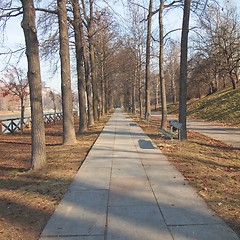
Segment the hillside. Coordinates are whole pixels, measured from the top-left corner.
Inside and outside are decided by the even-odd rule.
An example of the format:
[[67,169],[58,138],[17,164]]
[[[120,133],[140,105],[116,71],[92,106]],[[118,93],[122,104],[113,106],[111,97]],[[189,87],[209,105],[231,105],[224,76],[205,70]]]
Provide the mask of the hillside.
[[[240,85],[235,91],[230,87],[223,90],[215,93],[209,96],[207,96],[199,100],[194,100],[196,101],[191,100],[188,104],[187,111],[187,115],[194,118],[198,119],[202,119],[208,121],[223,123],[223,124],[228,125],[240,127]],[[174,105],[169,105],[168,110],[169,113],[178,113],[178,106]]]

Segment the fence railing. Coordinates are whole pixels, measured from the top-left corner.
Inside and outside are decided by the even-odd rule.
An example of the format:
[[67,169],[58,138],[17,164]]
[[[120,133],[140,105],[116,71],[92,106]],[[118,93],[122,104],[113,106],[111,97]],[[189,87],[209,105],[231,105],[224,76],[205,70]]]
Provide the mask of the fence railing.
[[[8,119],[0,120],[0,134],[13,133],[16,131],[20,131],[21,129],[21,118],[10,118]],[[43,115],[45,125],[46,124],[54,124],[58,121],[61,121],[62,119],[62,113],[49,113]],[[27,128],[31,127],[31,117],[25,117],[23,121],[23,128]]]

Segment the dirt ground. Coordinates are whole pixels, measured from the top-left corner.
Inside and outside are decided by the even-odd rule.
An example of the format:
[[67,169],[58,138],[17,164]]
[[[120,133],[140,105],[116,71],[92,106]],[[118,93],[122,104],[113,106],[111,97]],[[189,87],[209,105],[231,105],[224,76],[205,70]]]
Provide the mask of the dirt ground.
[[47,160],[48,164],[43,169],[39,170],[29,171],[30,166],[31,146],[30,131],[25,131],[23,135],[18,133],[5,135],[0,135],[0,240],[16,240],[20,239],[29,240],[37,240],[45,225],[61,199],[62,196],[66,191],[74,176],[81,165],[91,147],[97,138],[103,127],[111,115],[104,117],[93,127],[89,129],[86,133],[77,135],[78,144],[71,146],[62,146],[62,128],[61,124],[51,125],[46,125]]
[[192,131],[188,131],[188,141],[180,143],[178,140],[170,140],[157,132],[160,127],[160,119],[154,118],[148,123],[135,117],[135,120],[143,129],[173,164],[195,188],[200,196],[204,198],[210,208],[214,210],[219,216],[223,218],[238,235],[240,238],[240,149],[235,148],[221,142]]
[[[88,152],[98,136],[110,115],[108,115],[87,132],[77,136],[78,142],[75,146],[63,146],[61,133],[62,129],[60,124],[46,126],[46,135],[48,164],[41,170],[28,171],[30,158],[31,146],[30,132],[28,131],[23,134],[4,135],[0,136],[0,240],[21,239],[36,240],[65,192]],[[240,238],[240,150],[194,132],[189,132],[189,141],[180,143],[176,140],[169,140],[165,138],[158,133],[158,129],[161,125],[159,119],[154,119],[149,123],[140,120],[136,117],[135,119],[156,144],[176,167],[197,190],[199,194],[205,199],[209,206],[229,224],[237,233]]]

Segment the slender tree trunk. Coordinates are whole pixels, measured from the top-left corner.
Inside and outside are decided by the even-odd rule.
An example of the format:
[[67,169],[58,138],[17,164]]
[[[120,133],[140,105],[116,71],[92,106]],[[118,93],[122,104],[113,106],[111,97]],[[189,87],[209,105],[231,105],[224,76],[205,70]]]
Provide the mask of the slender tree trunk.
[[95,55],[94,46],[93,33],[94,29],[93,28],[93,17],[93,0],[91,0],[89,1],[90,7],[90,17],[88,29],[89,50],[90,57],[91,75],[92,81],[93,99],[93,110],[94,120],[97,121],[98,119],[98,107],[99,99],[98,95],[97,78],[96,70]]
[[67,14],[66,7],[66,0],[57,0],[58,8],[58,21],[59,25],[60,47],[61,70],[61,85],[62,97],[63,119],[63,144],[67,145],[76,144],[76,138],[74,125],[73,112],[72,94],[71,87],[70,61],[69,45],[68,30]]
[[139,102],[139,114],[141,118],[143,115],[143,110],[142,95],[142,76],[141,71],[141,67],[139,64],[138,68],[138,72],[139,88],[138,96]]
[[[106,94],[105,93],[105,85],[106,87],[104,72],[104,63],[102,63],[101,68],[101,115],[104,115],[106,111],[105,106],[106,99],[105,98]],[[104,61],[104,56],[102,60]]]
[[26,54],[28,62],[28,77],[30,92],[31,108],[31,112],[32,128],[31,126],[32,142],[31,167],[33,169],[37,169],[42,167],[46,162],[46,155],[45,134],[45,130],[43,118],[42,94],[41,77],[40,69],[39,50],[35,20],[35,11],[34,4],[33,0],[21,0],[23,8],[23,14],[22,27],[24,32],[26,47]]
[[86,89],[87,97],[88,115],[88,126],[92,126],[94,125],[93,108],[92,91],[92,86],[90,76],[89,61],[87,55],[83,54],[85,55],[84,67],[85,65],[85,73]]
[[79,107],[79,128],[78,133],[83,133],[86,129],[87,116],[86,113],[86,107],[85,86],[84,70],[83,61],[83,53],[82,38],[85,36],[81,36],[82,20],[81,21],[80,10],[79,1],[77,0],[72,0],[73,9],[74,17],[74,22],[75,42],[76,53],[77,65],[78,86]]
[[156,84],[155,87],[154,92],[155,90],[155,111],[157,111],[158,101],[159,96],[158,91],[158,84]]
[[151,115],[150,96],[150,50],[151,38],[152,12],[152,0],[149,0],[149,7],[147,32],[147,36],[146,51],[146,60],[145,85],[145,119],[149,119]]
[[[89,51],[86,49],[88,48],[84,37],[82,37],[82,43],[84,54],[84,60],[85,74],[86,90],[87,96],[87,100],[88,112],[87,110],[88,116],[88,126],[92,126],[94,125],[93,108],[92,89],[92,85],[90,75],[89,55]],[[88,22],[88,28],[89,26],[89,20],[86,14],[86,11],[85,4],[84,0],[81,0],[83,14],[85,18]],[[80,32],[81,30],[81,35],[84,36],[84,33],[82,25],[81,24]]]
[[132,113],[135,114],[136,114],[136,85],[135,81],[136,77],[136,68],[134,71],[134,74],[132,82]]
[[159,11],[159,33],[160,31],[159,38],[160,42],[159,61],[159,74],[160,80],[161,98],[161,103],[162,111],[161,109],[162,114],[161,127],[162,129],[166,129],[167,127],[167,109],[166,90],[166,86],[164,72],[164,46],[163,19],[164,0],[161,0]]
[[174,73],[171,77],[171,85],[172,99],[173,104],[176,104],[177,101],[176,90],[175,76]]
[[187,65],[188,45],[188,38],[189,26],[190,10],[191,0],[184,0],[184,7],[183,20],[182,29],[181,44],[181,48],[180,69],[180,84],[179,105],[179,122],[183,124],[183,129],[181,133],[181,140],[187,140],[187,126],[186,128],[187,118],[186,114],[187,106]]
[[237,88],[237,84],[233,74],[231,72],[230,77],[233,89],[234,90]]
[[20,123],[21,135],[23,133],[24,121],[24,113],[25,109],[24,104],[24,100],[22,96],[20,100],[21,102],[21,114]]
[[93,99],[93,110],[94,120],[97,121],[98,119],[98,107],[99,99],[98,95],[97,78],[96,71],[95,60],[95,56],[94,47],[92,39],[90,41],[89,39],[90,56],[91,75],[92,81]]

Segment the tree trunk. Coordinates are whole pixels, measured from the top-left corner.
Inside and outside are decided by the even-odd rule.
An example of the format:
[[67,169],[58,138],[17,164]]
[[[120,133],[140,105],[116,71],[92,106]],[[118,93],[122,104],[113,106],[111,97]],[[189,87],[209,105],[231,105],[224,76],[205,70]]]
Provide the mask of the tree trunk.
[[93,111],[94,121],[97,121],[98,119],[98,107],[99,99],[98,94],[97,79],[96,70],[95,61],[95,57],[94,46],[92,40],[89,39],[90,57],[91,74],[92,82],[93,100]]
[[159,38],[160,42],[159,59],[159,72],[160,80],[161,98],[161,103],[162,111],[161,109],[162,115],[161,128],[164,129],[168,128],[167,127],[167,109],[166,90],[166,86],[164,72],[164,46],[163,19],[164,0],[161,0],[159,11]]
[[[106,111],[105,107],[106,101],[105,96],[106,96],[105,92],[106,88],[105,90],[106,86],[104,72],[104,57],[102,56],[101,72],[101,115],[104,115]],[[102,54],[103,56],[103,53]]]
[[236,80],[235,79],[232,73],[231,72],[230,77],[233,89],[234,91],[237,87]]
[[173,61],[173,65],[171,66],[172,70],[171,69],[172,74],[170,73],[169,72],[171,84],[172,102],[174,104],[176,104],[177,100],[176,86],[175,79],[175,73],[174,75],[175,69],[175,61]]
[[[132,113],[135,114],[136,114],[136,94],[135,79],[135,74],[134,72],[134,76],[132,82]],[[136,73],[136,70],[134,70],[135,71]]]
[[89,50],[90,56],[91,75],[92,81],[93,99],[93,110],[94,120],[97,121],[98,119],[98,107],[99,99],[98,95],[97,78],[96,70],[95,55],[93,39],[93,30],[94,32],[93,25],[93,19],[94,21],[93,12],[93,0],[91,0],[89,1],[90,7],[90,19],[88,29]]
[[[143,115],[143,110],[142,95],[142,77],[141,70],[141,66],[139,63],[138,70],[138,75],[139,87],[138,85],[139,90],[138,95],[139,107],[139,111],[140,119]],[[141,63],[141,60],[140,61]]]
[[73,112],[72,94],[71,87],[70,61],[69,45],[68,30],[67,14],[66,7],[66,0],[57,0],[58,8],[58,20],[59,26],[60,48],[61,70],[61,86],[62,98],[63,120],[63,144],[67,145],[76,144],[76,138],[74,125]]
[[87,97],[88,115],[88,126],[93,126],[94,124],[93,110],[92,91],[92,86],[90,76],[89,61],[86,52],[84,59],[85,59],[84,63],[85,69],[85,73],[86,89]]
[[147,34],[146,53],[146,60],[145,85],[145,119],[149,119],[151,115],[150,96],[150,53],[151,35],[152,16],[152,0],[149,0],[149,8],[148,19],[147,30]]
[[25,110],[24,103],[24,99],[22,96],[20,100],[21,102],[21,113],[20,124],[21,134],[23,134],[24,120],[24,114]]
[[23,8],[23,14],[22,27],[24,32],[26,47],[26,54],[28,62],[28,78],[30,91],[31,111],[31,115],[32,125],[31,129],[32,139],[31,167],[33,169],[37,169],[42,167],[46,162],[46,155],[45,134],[45,130],[43,118],[42,95],[41,76],[40,69],[39,50],[35,20],[35,11],[34,4],[33,0],[21,0]]
[[83,63],[83,49],[82,42],[81,38],[82,38],[80,29],[82,28],[82,22],[80,14],[80,10],[79,1],[77,0],[72,0],[73,11],[74,17],[74,22],[75,44],[76,52],[77,66],[78,86],[79,109],[79,128],[78,133],[83,133],[86,129],[86,122],[87,118],[86,111],[86,107],[85,86],[84,70]]
[[179,105],[179,122],[183,124],[183,129],[181,133],[181,140],[187,140],[187,129],[186,125],[187,121],[186,117],[187,103],[187,65],[188,45],[188,38],[189,26],[190,10],[191,0],[184,0],[184,9],[183,18],[182,29],[181,44],[181,48],[180,69],[180,84]]

